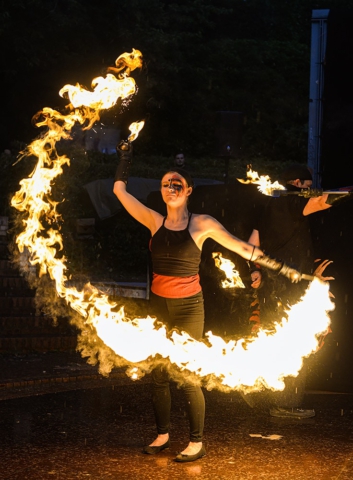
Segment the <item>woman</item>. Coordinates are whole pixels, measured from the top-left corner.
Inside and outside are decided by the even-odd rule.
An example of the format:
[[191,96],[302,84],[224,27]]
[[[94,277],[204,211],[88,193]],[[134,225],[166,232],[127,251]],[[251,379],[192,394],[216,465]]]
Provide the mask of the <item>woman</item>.
[[[177,328],[184,331],[197,340],[203,336],[204,317],[203,297],[199,277],[199,268],[203,243],[210,238],[248,260],[255,260],[259,264],[274,269],[295,281],[300,280],[300,273],[265,255],[260,249],[233,236],[215,219],[209,215],[188,213],[188,201],[193,189],[192,179],[186,171],[175,168],[164,175],[161,182],[161,193],[168,212],[165,217],[143,204],[127,192],[126,187],[132,156],[131,145],[127,142],[122,142],[116,147],[120,160],[115,177],[114,193],[125,208],[135,219],[150,230],[151,234],[150,248],[152,257],[153,273],[151,288],[151,303],[158,313],[157,317],[163,320],[169,328]],[[144,454],[156,454],[170,446],[169,433],[171,403],[168,376],[166,371],[157,367],[153,372],[153,404],[157,427],[157,438],[149,445],[144,447]],[[207,455],[202,442],[205,412],[205,402],[201,387],[190,385],[184,387],[190,426],[190,443],[174,460],[178,462],[190,462]]]

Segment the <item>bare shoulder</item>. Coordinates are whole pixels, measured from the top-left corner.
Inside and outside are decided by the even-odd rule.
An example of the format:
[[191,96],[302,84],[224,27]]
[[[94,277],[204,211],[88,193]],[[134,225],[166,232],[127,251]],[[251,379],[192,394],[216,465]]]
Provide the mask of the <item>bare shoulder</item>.
[[150,226],[149,228],[151,232],[152,237],[156,232],[162,226],[163,222],[164,216],[154,210],[150,209],[149,210],[152,221]]
[[209,215],[203,214],[193,214],[191,224],[189,229],[192,236],[195,242],[199,247],[201,249],[204,242],[207,238],[212,238],[216,240],[220,238],[222,234],[226,231],[222,225],[213,217]]
[[210,228],[214,228],[216,225],[220,225],[220,223],[213,217],[209,215],[205,214],[192,214],[192,226],[198,229],[202,230],[206,230]]

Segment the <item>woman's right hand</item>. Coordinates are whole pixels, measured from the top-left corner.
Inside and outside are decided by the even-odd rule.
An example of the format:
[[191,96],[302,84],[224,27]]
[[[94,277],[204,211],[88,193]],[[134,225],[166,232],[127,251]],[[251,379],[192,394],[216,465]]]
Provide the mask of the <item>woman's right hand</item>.
[[133,155],[133,151],[131,143],[127,141],[121,141],[116,148],[119,160],[119,163],[117,167],[114,179],[114,182],[121,181],[127,184]]
[[255,289],[259,288],[261,286],[262,280],[262,275],[261,271],[257,270],[252,272],[251,273],[251,281],[252,279],[251,287]]

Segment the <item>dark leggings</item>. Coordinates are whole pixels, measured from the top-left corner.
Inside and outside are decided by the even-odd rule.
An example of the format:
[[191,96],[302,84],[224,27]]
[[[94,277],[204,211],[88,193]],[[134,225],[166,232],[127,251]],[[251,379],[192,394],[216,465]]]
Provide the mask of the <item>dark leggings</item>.
[[[150,298],[152,311],[160,321],[167,325],[170,329],[175,327],[186,332],[192,337],[197,340],[202,339],[204,324],[204,305],[202,291],[200,293],[191,297],[178,299],[170,299],[158,296],[152,293]],[[171,400],[170,389],[170,379],[166,370],[161,367],[156,367],[152,373],[153,385],[152,398],[157,427],[158,434],[164,434],[169,433],[170,421]],[[182,387],[185,394],[186,402],[186,408],[190,424],[190,441],[195,442],[201,442],[203,434],[205,411],[205,402],[203,393],[201,387],[188,384]]]

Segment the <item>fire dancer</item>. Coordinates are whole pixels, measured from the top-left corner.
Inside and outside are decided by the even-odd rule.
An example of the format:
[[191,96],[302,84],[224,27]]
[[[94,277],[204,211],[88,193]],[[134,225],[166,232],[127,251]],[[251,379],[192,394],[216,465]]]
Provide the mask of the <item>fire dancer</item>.
[[[187,171],[174,168],[163,176],[161,183],[161,193],[167,209],[166,217],[147,207],[126,191],[132,156],[132,145],[124,141],[118,145],[117,150],[120,160],[115,176],[114,193],[128,212],[151,232],[150,246],[153,269],[153,277],[151,287],[151,306],[158,319],[163,320],[169,329],[176,328],[187,333],[197,340],[202,339],[204,324],[204,306],[203,295],[199,279],[199,270],[202,246],[207,238],[211,238],[220,244],[248,260],[253,260],[265,267],[273,269],[295,282],[300,281],[300,273],[285,264],[265,255],[262,250],[233,236],[213,216],[192,214],[188,210],[188,200],[193,190],[193,182]],[[170,446],[169,434],[171,401],[170,392],[170,379],[166,370],[158,367],[152,371],[153,383],[153,393],[152,398],[157,427],[157,438],[142,450],[147,454],[157,454]],[[190,425],[190,441],[187,447],[175,457],[175,462],[190,462],[207,455],[202,441],[205,411],[205,402],[201,387],[188,383],[183,388],[186,398],[186,404]]]
[[[319,211],[325,210],[331,207],[329,194],[311,198],[295,195],[285,195],[278,198],[262,197],[268,200],[264,203],[260,202],[255,228],[249,238],[249,242],[268,251],[280,258],[284,257],[290,261],[293,266],[301,271],[309,272],[313,270],[314,263],[313,246],[309,221],[309,215]],[[252,282],[252,287],[256,290],[253,304],[254,310],[250,319],[254,331],[262,324],[265,328],[269,328],[276,322],[286,316],[285,310],[290,305],[297,303],[307,287],[306,281],[296,285],[290,284],[277,276],[263,274],[260,266],[255,262],[251,262],[250,267]],[[271,394],[271,402],[275,401],[277,406],[273,406],[270,410],[270,415],[278,417],[288,417],[307,418],[316,415],[314,410],[300,408],[304,395],[305,379],[305,365],[297,377],[286,379],[286,387],[284,391]],[[308,168],[301,164],[294,164],[284,170],[281,175],[280,182],[290,192],[299,192],[303,189],[309,189],[312,184],[312,175]],[[325,280],[331,280],[332,277],[322,277],[324,270],[331,262],[326,260],[318,266],[314,274]]]

